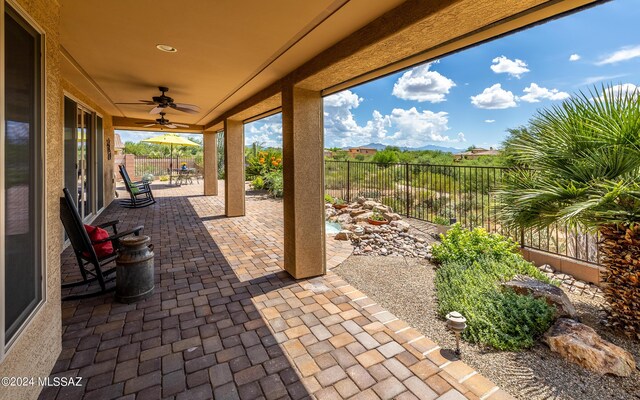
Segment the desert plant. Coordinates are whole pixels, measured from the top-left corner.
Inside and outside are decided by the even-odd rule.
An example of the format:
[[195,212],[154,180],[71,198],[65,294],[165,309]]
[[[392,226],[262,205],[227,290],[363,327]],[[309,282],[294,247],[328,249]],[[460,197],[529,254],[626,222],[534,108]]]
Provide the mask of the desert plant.
[[558,222],[599,231],[601,235],[600,249],[605,270],[603,276],[605,297],[610,306],[610,322],[621,327],[629,334],[640,338],[640,234],[640,90],[619,85],[595,88],[588,93],[580,93],[549,109],[540,110],[531,120],[527,128],[512,131],[512,135],[507,142],[507,150],[513,164],[520,166],[506,174],[504,183],[497,193],[503,222],[509,226],[543,228]]
[[533,265],[522,258],[518,252],[516,242],[497,234],[490,234],[479,228],[469,232],[456,223],[447,234],[443,235],[441,244],[433,246],[434,260],[440,264],[436,274],[436,285],[438,301],[438,313],[443,316],[452,311],[461,312],[467,319],[468,327],[464,337],[470,341],[489,345],[500,350],[518,350],[532,346],[536,337],[548,329],[553,319],[554,309],[542,299],[535,299],[530,296],[518,295],[510,289],[502,288],[500,284],[513,278],[517,275],[526,275],[548,283],[549,279]]
[[325,203],[328,203],[333,204],[334,200],[334,199],[330,194],[326,194],[325,193],[324,198]]
[[374,221],[386,221],[386,219],[378,210],[374,210],[372,216],[370,217],[369,218]]
[[252,180],[251,185],[254,188],[252,189],[259,190],[264,189],[265,184],[263,179],[262,176],[258,176]]

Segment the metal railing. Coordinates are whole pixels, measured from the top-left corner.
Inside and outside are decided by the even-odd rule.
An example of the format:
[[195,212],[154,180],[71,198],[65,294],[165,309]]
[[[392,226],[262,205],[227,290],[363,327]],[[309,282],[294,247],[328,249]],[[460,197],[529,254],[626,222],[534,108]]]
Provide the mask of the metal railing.
[[507,168],[484,166],[409,164],[380,164],[365,162],[325,160],[325,193],[349,202],[360,196],[374,199],[393,208],[395,212],[407,217],[440,224],[448,224],[454,220],[467,228],[483,227],[490,232],[496,232],[512,238],[525,247],[555,254],[595,264],[599,264],[598,236],[579,229],[571,229],[566,226],[556,225],[543,230],[509,230],[500,224],[497,216],[498,210],[493,192],[501,182]]
[[151,158],[136,156],[134,165],[135,171],[135,176],[141,177],[149,173],[157,177],[169,174],[170,164],[173,169],[179,169],[182,165],[182,163],[186,163],[187,168],[197,168],[195,158],[191,157],[174,157],[171,159],[167,157],[165,158]]

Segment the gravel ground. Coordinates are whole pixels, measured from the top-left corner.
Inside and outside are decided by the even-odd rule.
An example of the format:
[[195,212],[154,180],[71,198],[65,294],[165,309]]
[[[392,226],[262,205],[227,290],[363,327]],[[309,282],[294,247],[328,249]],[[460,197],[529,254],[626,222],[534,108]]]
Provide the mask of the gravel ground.
[[[461,346],[462,359],[481,373],[519,399],[534,400],[543,399],[592,400],[615,399],[640,399],[640,372],[636,371],[631,377],[602,376],[565,361],[540,342],[531,350],[518,353],[510,352],[498,352],[463,342]],[[455,341],[452,334],[445,329],[445,323],[436,315],[437,307],[434,283],[435,269],[428,261],[399,257],[382,257],[352,256],[334,271],[385,308],[420,331],[445,349],[455,349]],[[576,307],[582,322],[594,328],[603,338],[630,351],[640,363],[640,342],[619,335],[598,323],[602,316],[602,300],[568,293],[569,297]]]

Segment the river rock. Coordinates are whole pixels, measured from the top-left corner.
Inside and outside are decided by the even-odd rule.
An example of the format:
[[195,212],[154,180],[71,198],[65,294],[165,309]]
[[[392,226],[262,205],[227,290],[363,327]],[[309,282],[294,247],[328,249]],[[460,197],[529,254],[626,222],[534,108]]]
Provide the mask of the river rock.
[[325,209],[325,213],[326,219],[328,219],[336,215],[337,215],[337,211],[332,207],[333,208],[327,208]]
[[383,213],[382,213],[385,218],[390,221],[396,221],[401,219],[400,215],[396,213],[390,212],[385,212]]
[[340,232],[335,235],[335,240],[349,240],[352,233],[348,230],[341,230]]
[[635,369],[636,364],[632,355],[623,349],[603,339],[590,327],[567,318],[560,318],[544,335],[544,340],[549,346],[552,351],[556,352],[569,361],[600,374],[610,374],[627,377],[631,375]]
[[360,196],[355,199],[356,202],[361,205],[365,203],[365,201],[367,201],[365,197]]
[[513,280],[503,283],[503,286],[512,288],[516,293],[524,295],[531,295],[535,298],[544,298],[547,304],[554,306],[556,309],[555,317],[563,317],[567,316],[571,318],[576,318],[577,312],[569,299],[562,289],[556,286],[548,284],[526,276],[517,275]]

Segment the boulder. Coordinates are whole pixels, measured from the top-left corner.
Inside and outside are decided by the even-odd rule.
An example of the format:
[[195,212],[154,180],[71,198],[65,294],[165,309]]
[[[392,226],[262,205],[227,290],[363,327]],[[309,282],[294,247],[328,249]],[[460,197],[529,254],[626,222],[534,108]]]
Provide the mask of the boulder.
[[396,221],[401,219],[400,215],[396,213],[390,212],[385,212],[382,214],[387,220],[392,221]]
[[556,352],[569,361],[600,374],[610,374],[627,377],[631,375],[636,367],[634,357],[627,351],[601,338],[594,329],[570,319],[560,318],[544,335],[543,339],[552,351]]
[[382,204],[378,204],[373,207],[373,210],[378,212],[382,214],[385,213],[389,213],[392,211],[391,207]]
[[567,296],[562,289],[556,286],[548,284],[526,276],[517,275],[513,280],[503,283],[503,286],[511,288],[518,294],[526,295],[530,295],[536,298],[544,298],[548,305],[556,306],[555,318],[567,316],[571,318],[576,318],[577,312]]
[[400,229],[405,232],[406,232],[410,229],[410,225],[403,221],[397,220],[395,221],[391,221],[389,225]]
[[365,203],[366,199],[365,197],[360,196],[355,199],[356,202],[361,205]]
[[340,232],[336,234],[334,239],[337,240],[342,240],[344,241],[349,240],[352,233],[348,230],[341,230]]
[[368,210],[360,208],[359,209],[355,209],[351,210],[350,215],[351,217],[355,217],[357,216],[368,212]]
[[357,222],[366,222],[372,215],[373,217],[373,212],[367,211],[366,213],[360,214],[353,218],[354,221]]
[[381,204],[371,200],[368,200],[363,203],[362,204],[362,208],[366,209],[371,210],[375,207]]
[[326,208],[325,211],[325,218],[327,219],[332,217],[336,215],[337,215],[337,211],[333,208]]
[[342,225],[349,224],[353,223],[353,219],[347,214],[341,214],[335,218],[335,221],[341,224]]

